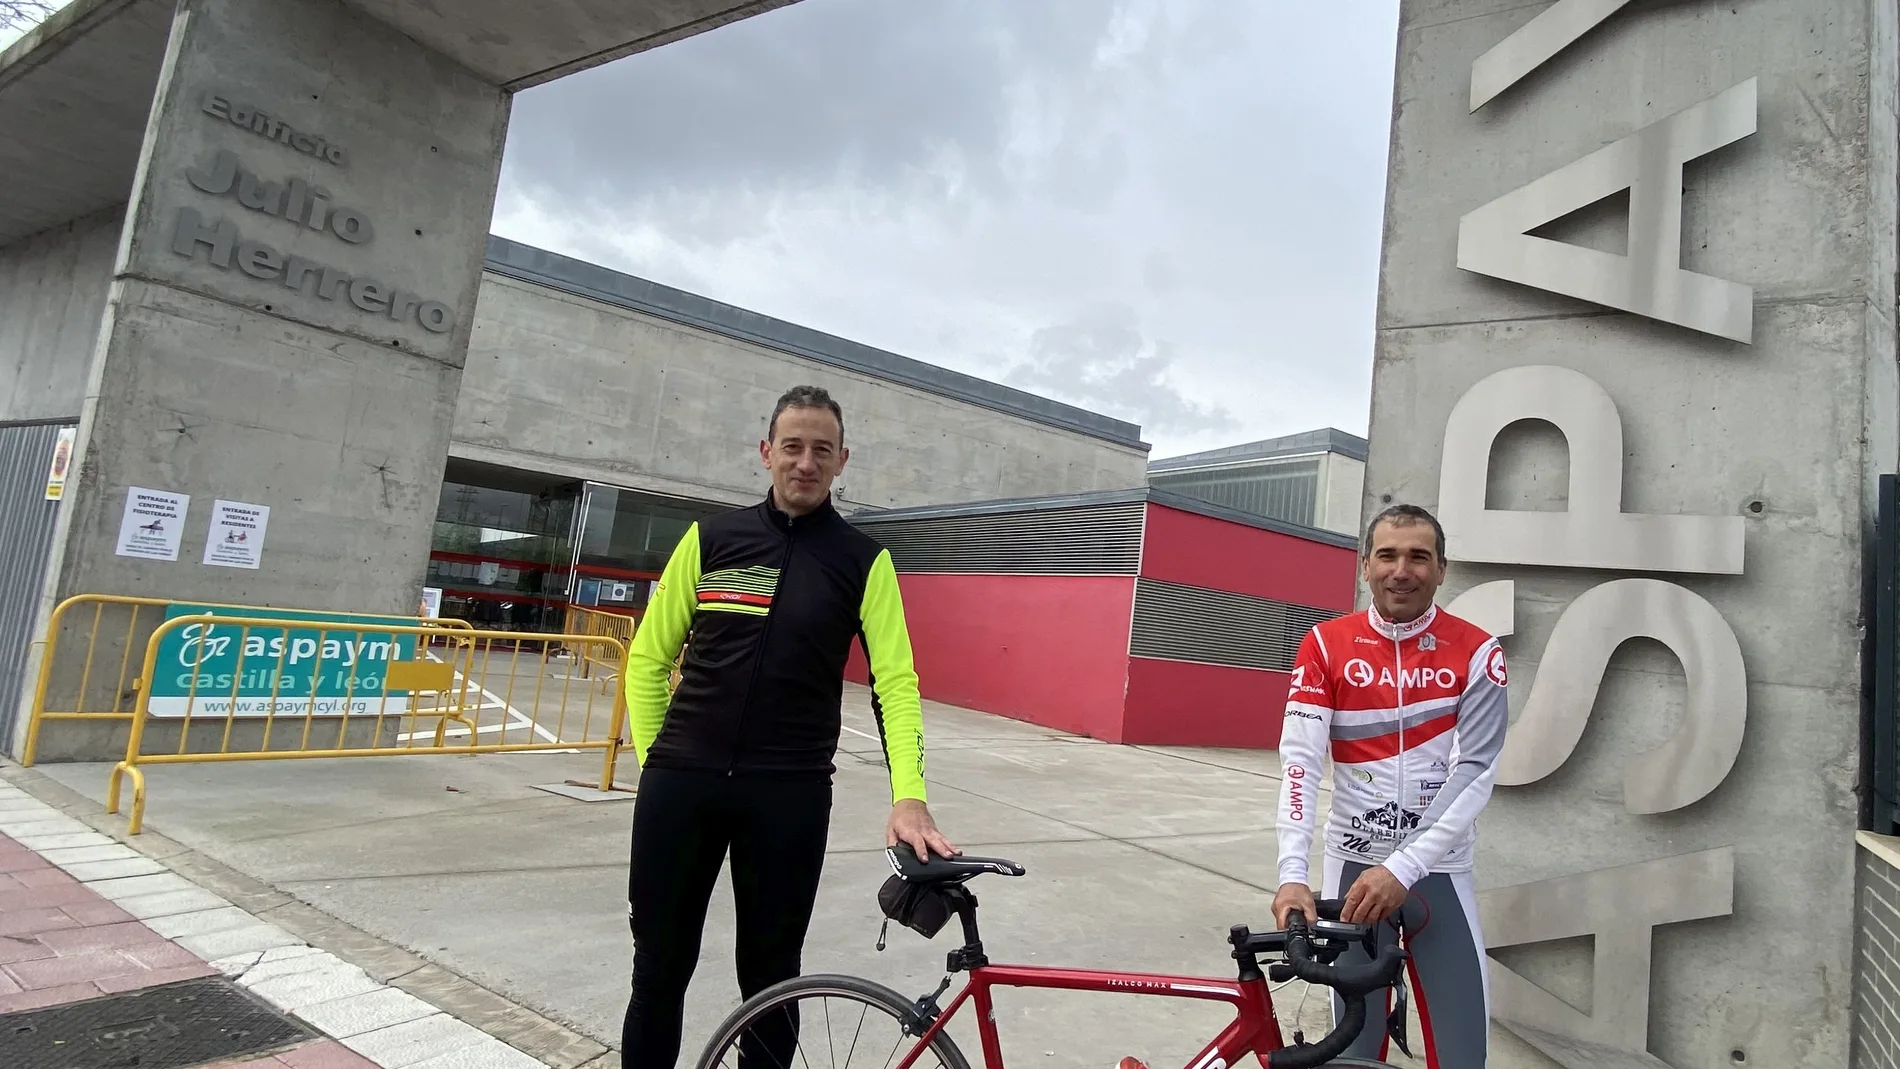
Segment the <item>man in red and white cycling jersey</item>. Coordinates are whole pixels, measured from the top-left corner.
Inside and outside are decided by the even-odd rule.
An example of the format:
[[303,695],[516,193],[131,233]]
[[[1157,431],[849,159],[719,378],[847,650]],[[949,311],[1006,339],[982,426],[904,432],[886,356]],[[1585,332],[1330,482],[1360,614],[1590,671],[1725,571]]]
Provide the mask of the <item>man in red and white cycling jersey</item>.
[[[1341,919],[1359,923],[1396,922],[1406,935],[1428,1069],[1482,1069],[1487,1049],[1490,993],[1472,876],[1476,818],[1489,798],[1508,722],[1506,657],[1493,635],[1436,607],[1433,599],[1446,574],[1445,540],[1436,518],[1422,508],[1401,505],[1384,510],[1368,528],[1362,569],[1373,599],[1369,610],[1322,623],[1307,634],[1297,655],[1279,749],[1283,770],[1277,825],[1280,887],[1274,902],[1275,921],[1283,928],[1291,908],[1315,916],[1309,868],[1323,759],[1332,758],[1332,805],[1324,840],[1323,897],[1346,897]],[[1345,1055],[1362,1058],[1385,1058],[1386,1022],[1374,1005],[1365,1029]],[[1356,948],[1344,960],[1364,960],[1366,951]]]

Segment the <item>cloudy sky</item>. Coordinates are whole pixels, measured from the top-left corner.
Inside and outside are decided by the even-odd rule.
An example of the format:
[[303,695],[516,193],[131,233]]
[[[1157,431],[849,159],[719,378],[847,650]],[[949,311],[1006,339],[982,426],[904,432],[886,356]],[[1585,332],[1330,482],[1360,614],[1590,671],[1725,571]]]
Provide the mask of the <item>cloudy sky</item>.
[[788,7],[520,94],[515,105],[493,230],[506,236],[1139,423],[1158,457],[1328,426],[1365,433],[1398,0],[803,0]]
[[803,0],[786,8],[521,94],[516,100],[494,227],[497,233],[904,354],[1139,422],[1157,457],[1327,426],[1365,433],[1397,0]]

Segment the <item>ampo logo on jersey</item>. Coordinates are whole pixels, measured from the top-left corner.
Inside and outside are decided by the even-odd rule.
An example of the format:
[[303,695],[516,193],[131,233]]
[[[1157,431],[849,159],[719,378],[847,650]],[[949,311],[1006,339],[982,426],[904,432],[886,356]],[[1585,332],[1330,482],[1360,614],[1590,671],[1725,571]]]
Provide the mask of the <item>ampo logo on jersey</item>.
[[1452,668],[1421,666],[1404,668],[1395,676],[1390,666],[1382,667],[1376,671],[1368,661],[1362,658],[1353,658],[1344,667],[1343,674],[1346,682],[1355,687],[1363,688],[1374,685],[1375,677],[1379,686],[1418,690],[1431,689],[1456,690],[1459,685],[1459,674]]
[[1344,670],[1344,676],[1347,682],[1356,687],[1364,687],[1372,685],[1374,678],[1374,671],[1370,663],[1362,658],[1354,658],[1347,663]]

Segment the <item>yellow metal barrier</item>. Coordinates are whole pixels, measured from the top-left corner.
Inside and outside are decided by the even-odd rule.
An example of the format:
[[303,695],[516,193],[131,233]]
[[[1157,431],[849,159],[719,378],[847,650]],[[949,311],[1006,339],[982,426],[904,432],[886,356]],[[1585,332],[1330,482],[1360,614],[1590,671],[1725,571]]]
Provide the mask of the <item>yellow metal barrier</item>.
[[[564,611],[563,631],[568,635],[592,638],[613,638],[624,647],[630,646],[638,623],[637,616],[610,612],[569,604]],[[617,662],[609,664],[589,655],[589,650],[596,648],[585,644],[564,644],[560,648],[580,666],[582,678],[592,678],[597,670],[604,688],[617,681],[623,666]],[[549,655],[553,655],[554,647],[549,646]]]
[[611,790],[625,726],[625,700],[617,687],[609,699],[545,668],[545,647],[578,643],[590,657],[624,670],[626,646],[608,637],[469,630],[455,635],[444,656],[412,657],[405,647],[441,633],[428,626],[203,615],[171,618],[155,628],[146,645],[125,759],[114,767],[109,786],[107,812],[118,813],[123,777],[134,781],[129,833],[142,830],[146,765],[260,760],[600,749],[603,753],[601,788]]
[[[206,608],[225,618],[241,616],[262,618],[313,611],[117,595],[83,594],[68,598],[54,609],[44,637],[33,644],[44,647],[29,713],[22,765],[34,765],[44,721],[132,721],[138,686],[136,654],[173,607]],[[432,629],[434,640],[446,642],[451,634],[465,634],[473,629],[466,621],[376,614],[350,613],[353,618],[412,624]],[[83,658],[77,665],[61,661],[61,634],[69,624],[87,629]],[[123,631],[116,620],[107,628],[107,612],[124,617]],[[425,657],[429,643],[418,643],[417,657]],[[106,677],[113,662],[117,664],[116,674]]]

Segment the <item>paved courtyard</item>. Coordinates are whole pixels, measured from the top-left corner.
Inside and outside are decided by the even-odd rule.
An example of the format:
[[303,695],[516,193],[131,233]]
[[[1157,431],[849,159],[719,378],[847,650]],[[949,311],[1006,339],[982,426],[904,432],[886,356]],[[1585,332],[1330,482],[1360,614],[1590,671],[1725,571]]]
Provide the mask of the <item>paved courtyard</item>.
[[[598,776],[596,756],[559,753],[150,767],[147,828],[603,1043],[616,1044],[631,954],[625,914],[626,853],[631,801],[582,802],[536,788]],[[967,852],[1005,855],[1027,865],[1026,878],[977,880],[986,944],[994,960],[1231,976],[1224,935],[1233,923],[1268,927],[1276,854],[1272,828],[1278,769],[1274,753],[1113,746],[969,711],[928,703],[926,722],[933,810],[947,834]],[[952,932],[931,941],[895,928],[880,955],[875,891],[888,871],[880,854],[888,794],[865,689],[849,690],[828,865],[806,958],[806,970],[858,972],[916,996],[936,986]],[[1213,1004],[1112,995],[1004,992],[997,1023],[1013,1066],[1111,1066],[1126,1053],[1157,1067],[1183,1064],[1225,1023],[1230,1011]],[[717,889],[689,1005],[683,1064],[689,1064],[713,1027],[735,1004],[729,886]],[[1312,1039],[1326,1027],[1325,999],[1296,982],[1278,994],[1283,1025],[1301,1016]],[[92,798],[104,798],[107,765],[42,765],[36,770]],[[973,1061],[981,1054],[966,1011],[957,1038]]]

